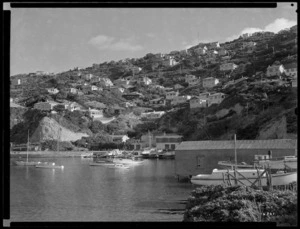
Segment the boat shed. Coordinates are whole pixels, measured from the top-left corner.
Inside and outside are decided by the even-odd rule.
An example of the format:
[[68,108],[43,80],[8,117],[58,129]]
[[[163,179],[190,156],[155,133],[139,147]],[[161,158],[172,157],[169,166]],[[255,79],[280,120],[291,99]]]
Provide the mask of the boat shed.
[[279,157],[297,155],[296,139],[273,139],[271,140],[236,140],[236,144],[234,140],[221,141],[189,141],[181,142],[177,147],[175,151],[175,174],[177,175],[178,179],[192,176],[200,174],[211,174],[212,170],[219,167],[218,164],[219,161],[235,161],[235,150],[237,157],[237,162],[244,162],[248,164],[253,164],[255,154],[256,155],[267,155],[270,151],[272,157]]

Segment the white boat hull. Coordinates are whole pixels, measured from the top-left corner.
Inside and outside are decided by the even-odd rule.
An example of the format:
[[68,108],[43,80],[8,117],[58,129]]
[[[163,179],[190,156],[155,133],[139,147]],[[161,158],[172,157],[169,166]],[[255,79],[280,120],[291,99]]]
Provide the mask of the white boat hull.
[[15,161],[15,164],[21,166],[35,166],[39,164],[41,164],[41,162],[29,161],[31,162],[23,161]]
[[[223,176],[222,173],[224,173],[225,177],[225,182],[229,181],[226,175],[227,170],[219,170],[216,174],[215,169],[212,174],[200,174],[191,178],[191,182],[196,185],[220,185],[224,184]],[[297,172],[293,172],[291,173],[284,173],[272,174],[272,186],[286,185],[291,183],[297,181]],[[238,184],[242,184],[242,183],[247,186],[251,186],[253,182],[258,178],[256,170],[240,170],[239,172],[244,175],[247,179],[244,178],[238,174],[237,175],[238,180],[239,180]],[[263,186],[267,186],[267,178],[265,174],[261,177],[261,185]],[[228,172],[232,175],[234,175],[233,170],[232,170]],[[231,183],[234,184],[234,180],[231,176]],[[263,171],[264,170],[259,170],[260,175]],[[248,171],[246,172],[243,171]]]
[[54,165],[37,165],[34,167],[38,168],[42,168],[55,169],[63,169],[64,167],[65,166],[60,166],[56,165],[52,166]]

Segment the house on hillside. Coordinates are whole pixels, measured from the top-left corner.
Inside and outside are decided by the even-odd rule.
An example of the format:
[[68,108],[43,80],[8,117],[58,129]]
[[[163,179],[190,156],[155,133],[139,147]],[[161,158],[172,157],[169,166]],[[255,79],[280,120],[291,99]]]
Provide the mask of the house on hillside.
[[111,91],[119,93],[119,92],[124,93],[125,92],[125,88],[121,87],[114,86],[110,87],[110,89]]
[[160,98],[149,100],[149,106],[157,108],[155,107],[158,107],[165,106],[166,104],[166,100],[162,97]]
[[246,34],[243,34],[240,36],[244,39],[248,38],[253,34],[249,33],[244,33]]
[[89,106],[89,114],[91,118],[96,119],[103,118],[103,110],[95,109],[91,109]]
[[206,46],[204,47],[198,47],[193,50],[194,53],[198,55],[205,55],[207,51],[207,47]]
[[174,86],[174,90],[179,90],[184,88],[185,87],[179,84],[175,84]]
[[47,88],[46,91],[47,89],[48,93],[52,94],[56,94],[59,93],[59,90],[55,88]]
[[122,95],[122,97],[128,100],[132,100],[137,99],[142,97],[144,96],[140,93],[136,92],[131,92],[133,93],[127,93]]
[[209,97],[211,93],[209,92],[202,92],[204,93],[200,93],[198,97],[200,98],[198,99],[204,100],[208,100]]
[[179,95],[179,92],[178,91],[174,92],[176,91],[169,91],[167,92],[166,93],[166,99],[169,100],[173,100],[173,98]]
[[126,135],[110,135],[110,137],[112,141],[112,142],[117,143],[125,143],[127,140],[131,139]]
[[268,66],[266,73],[267,78],[268,77],[273,76],[279,76],[281,79],[281,75],[285,72],[284,66],[282,64],[278,65],[274,65],[274,63],[272,66]]
[[86,80],[91,80],[93,78],[93,74],[85,74],[87,75],[83,75],[83,78]]
[[192,97],[188,95],[184,95],[182,96],[176,96],[172,99],[171,104],[172,105],[176,105],[185,103]]
[[213,49],[220,48],[220,46],[219,42],[210,42],[212,43],[208,43],[208,47],[209,49]]
[[195,79],[190,79],[188,82],[189,86],[192,86],[200,84],[200,78],[193,78]]
[[248,41],[250,42],[242,42],[242,44],[241,49],[250,48],[254,47],[254,45],[255,47],[257,43],[252,41]]
[[225,98],[225,94],[223,93],[213,93],[215,94],[211,94],[208,96],[207,105],[208,107],[212,105],[213,104],[220,104]]
[[297,78],[297,63],[295,62],[295,63],[284,64],[285,74],[291,77]]
[[78,92],[78,89],[76,88],[70,88],[69,91],[70,89],[70,93],[75,94],[79,93]]
[[152,81],[150,78],[146,77],[140,77],[142,78],[138,78],[137,81],[137,82],[145,85],[149,85],[153,82]]
[[100,79],[100,83],[101,81],[106,87],[113,86],[113,84],[111,80],[108,78],[104,77]]
[[227,71],[236,69],[238,66],[236,64],[232,63],[225,63],[221,65],[220,66],[220,71]]
[[102,90],[102,88],[100,88],[94,85],[91,85],[91,90],[94,91]]
[[220,56],[224,56],[228,54],[228,51],[226,49],[222,48],[219,50],[218,51],[218,55]]
[[163,63],[162,61],[163,65],[168,66],[173,66],[179,63],[180,62],[177,62],[173,57],[169,57],[171,58],[168,58],[164,60],[163,59]]
[[231,140],[223,141],[219,140],[211,141],[213,140],[201,141],[184,141],[175,149],[175,174],[180,178],[193,176],[199,174],[211,174],[213,169],[218,168],[218,161],[234,161],[235,155],[235,149],[237,154],[237,160],[248,164],[252,164],[255,157],[255,155],[267,155],[270,150],[272,151],[272,157],[277,158],[285,156],[294,156],[295,152],[296,140],[292,139],[274,139],[270,140],[235,140],[237,141]]
[[206,88],[211,88],[215,86],[219,83],[219,80],[216,78],[212,77],[208,77],[208,78],[203,79],[202,84],[203,82],[203,87]]
[[191,109],[203,108],[207,107],[207,100],[200,99],[198,96],[195,96],[193,97],[189,100],[190,108]]
[[175,134],[167,134],[163,133],[165,134],[158,136],[155,137],[156,145],[156,149],[169,150],[176,150],[176,149],[181,142],[183,136]]
[[116,86],[129,85],[130,84],[130,80],[124,79],[118,79],[114,81],[113,80],[113,84]]

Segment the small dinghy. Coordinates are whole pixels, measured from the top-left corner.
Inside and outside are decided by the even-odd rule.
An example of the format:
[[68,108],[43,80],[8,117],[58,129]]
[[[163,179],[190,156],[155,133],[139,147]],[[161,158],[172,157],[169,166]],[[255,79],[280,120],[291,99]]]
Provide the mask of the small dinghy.
[[39,168],[43,168],[58,169],[62,169],[65,167],[62,165],[55,165],[55,163],[42,163],[37,165],[34,167]]

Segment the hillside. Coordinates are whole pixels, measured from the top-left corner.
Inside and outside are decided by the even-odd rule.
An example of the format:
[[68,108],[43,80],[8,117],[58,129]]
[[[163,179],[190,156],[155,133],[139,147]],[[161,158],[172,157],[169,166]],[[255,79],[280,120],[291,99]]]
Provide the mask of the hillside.
[[[127,134],[136,138],[149,131],[183,134],[185,140],[231,139],[235,132],[238,139],[265,139],[297,137],[297,117],[294,111],[297,106],[297,87],[291,86],[293,78],[285,72],[279,77],[266,75],[269,66],[284,66],[293,65],[297,59],[297,35],[295,28],[276,33],[256,33],[247,37],[241,37],[232,41],[223,43],[216,47],[216,42],[210,43],[200,43],[186,50],[173,51],[168,54],[157,54],[149,53],[141,58],[128,58],[123,60],[100,63],[83,69],[76,67],[67,71],[56,74],[41,74],[33,73],[11,76],[11,97],[17,105],[11,107],[11,141],[17,143],[26,143],[28,129],[33,140],[39,141],[38,132],[42,135],[41,139],[46,140],[57,139],[58,128],[63,128],[63,141],[78,142],[83,136],[82,141],[86,142],[88,147],[98,141],[108,143],[106,136],[114,134]],[[197,96],[204,92],[225,94],[225,99],[218,103],[210,105],[205,108],[191,109],[188,101],[175,105],[166,100],[167,94],[169,90],[178,91],[179,96]],[[162,117],[147,120],[141,117],[141,111],[151,109],[155,111],[167,111]],[[220,82],[212,88],[203,87],[204,80],[208,77],[215,77]],[[52,103],[51,109],[43,111],[34,108],[40,102]],[[186,79],[189,74],[193,76],[199,81],[191,85]],[[151,101],[164,99],[164,105],[153,105]],[[236,66],[228,71],[220,69],[227,64]],[[25,106],[23,110],[15,106]],[[179,90],[173,87],[179,85]]]

